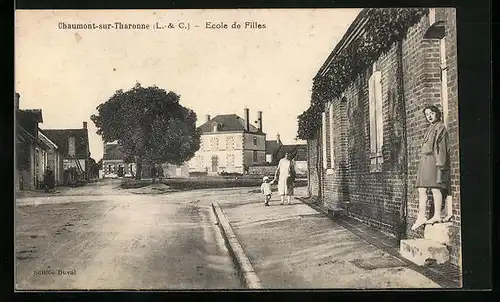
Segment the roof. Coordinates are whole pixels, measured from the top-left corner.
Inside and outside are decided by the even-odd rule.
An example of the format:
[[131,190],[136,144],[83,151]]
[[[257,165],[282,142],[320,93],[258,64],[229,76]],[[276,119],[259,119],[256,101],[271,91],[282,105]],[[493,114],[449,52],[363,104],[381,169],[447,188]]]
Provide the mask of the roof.
[[40,139],[46,143],[48,145],[53,148],[58,149],[59,147],[45,135],[39,130],[38,134]]
[[105,146],[105,152],[103,156],[103,160],[123,160],[125,156],[123,152],[120,150],[120,146],[116,143],[107,143]]
[[43,123],[42,112],[42,110],[40,109],[27,109],[23,110],[19,110],[18,113],[18,118],[22,121],[30,120],[34,122],[41,123]]
[[79,158],[85,158],[91,155],[86,153],[86,149],[81,147],[88,147],[89,143],[88,134],[88,130],[83,128],[81,129],[41,129],[42,133],[59,147],[59,149],[64,156],[67,156],[68,154],[69,137],[75,137],[75,156]]
[[21,143],[33,142],[36,141],[36,137],[34,136],[21,126],[18,127],[17,136],[18,142]]
[[281,143],[276,140],[266,140],[266,147],[265,145],[266,154],[274,154],[275,151],[279,148],[280,144]]
[[[198,127],[204,133],[209,133],[213,132],[213,124],[218,123],[219,125],[218,132],[233,131],[245,131],[245,120],[235,114],[228,114],[224,115],[218,115]],[[249,126],[249,132],[260,133],[258,129],[250,123]]]
[[343,35],[341,39],[336,45],[320,69],[315,77],[321,76],[330,66],[339,52],[348,45],[356,38],[361,34],[367,21],[367,14],[370,8],[366,8],[362,10],[351,24],[344,35]]
[[307,145],[305,144],[300,144],[298,145],[282,145],[277,154],[277,158],[279,158],[279,159],[284,157],[285,153],[287,153],[291,154],[295,156],[294,160],[297,161],[306,161],[307,159]]

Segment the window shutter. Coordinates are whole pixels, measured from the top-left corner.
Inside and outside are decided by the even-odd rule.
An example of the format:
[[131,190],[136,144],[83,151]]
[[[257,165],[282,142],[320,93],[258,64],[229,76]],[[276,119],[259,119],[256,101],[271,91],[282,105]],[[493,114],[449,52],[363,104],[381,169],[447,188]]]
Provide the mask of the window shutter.
[[376,151],[377,153],[377,157],[382,157],[383,135],[383,106],[382,93],[381,72],[377,70],[374,74],[374,88],[376,115],[376,124],[377,146]]
[[323,160],[323,165],[324,169],[327,169],[327,162],[326,143],[326,113],[324,112],[322,112],[322,142]]
[[330,105],[329,110],[330,130],[330,149],[331,163],[330,167],[333,168],[335,167],[335,148],[334,150],[335,144],[334,138],[335,134],[334,126],[333,101]]
[[375,93],[374,76],[372,75],[369,79],[368,83],[369,89],[369,108],[370,130],[370,150],[372,154],[376,153],[377,151],[377,138],[376,129],[377,131],[376,124],[376,114]]

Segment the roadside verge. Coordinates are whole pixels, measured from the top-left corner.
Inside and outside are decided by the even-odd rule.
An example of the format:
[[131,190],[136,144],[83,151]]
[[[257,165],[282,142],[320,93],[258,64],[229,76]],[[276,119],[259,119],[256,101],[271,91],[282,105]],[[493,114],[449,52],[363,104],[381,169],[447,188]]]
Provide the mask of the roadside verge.
[[244,252],[225,214],[221,209],[217,202],[212,203],[212,208],[215,214],[219,228],[221,232],[229,252],[235,264],[241,280],[248,289],[261,289],[262,287],[260,280],[256,274],[250,261]]

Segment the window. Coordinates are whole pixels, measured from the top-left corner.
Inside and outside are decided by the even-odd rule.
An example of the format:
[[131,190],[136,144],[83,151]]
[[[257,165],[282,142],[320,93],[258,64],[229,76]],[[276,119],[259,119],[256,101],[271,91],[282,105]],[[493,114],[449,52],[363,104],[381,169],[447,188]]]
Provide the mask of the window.
[[332,102],[329,107],[329,117],[330,129],[329,127],[330,135],[330,168],[335,168],[335,141],[336,143],[334,124],[335,124],[334,119],[333,107],[333,102]]
[[218,150],[219,146],[219,142],[217,137],[212,137],[211,140],[211,146],[212,150]]
[[440,39],[440,57],[441,79],[441,94],[442,116],[443,124],[447,125],[448,119],[448,84],[447,73],[446,50],[446,46],[445,39],[444,37]]
[[229,167],[234,167],[234,154],[227,154],[227,158],[226,159],[228,168]]
[[233,136],[230,136],[226,138],[226,149],[229,150],[233,150],[234,148],[234,143],[235,145],[234,138]]
[[254,163],[257,162],[257,152],[255,149],[253,152],[253,161]]
[[253,145],[256,146],[257,144],[257,137],[253,137]]
[[376,64],[374,62],[373,67],[372,74],[369,79],[369,107],[370,129],[370,172],[380,172],[382,167],[383,159],[382,149],[383,141],[383,123],[382,100],[381,72],[377,68]]
[[327,142],[326,141],[327,136],[326,135],[326,113],[324,112],[322,112],[322,142],[323,160],[323,165],[324,169],[327,169],[327,153],[326,146]]

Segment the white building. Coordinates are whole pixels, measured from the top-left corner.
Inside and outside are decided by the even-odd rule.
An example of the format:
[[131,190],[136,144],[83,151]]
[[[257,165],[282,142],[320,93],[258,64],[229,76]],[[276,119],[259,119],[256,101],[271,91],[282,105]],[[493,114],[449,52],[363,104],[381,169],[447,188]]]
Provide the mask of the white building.
[[125,156],[117,142],[104,143],[102,166],[102,172],[101,177],[104,178],[130,177],[134,177],[136,170],[136,163],[124,163]]
[[266,159],[266,135],[263,131],[262,124],[262,111],[257,112],[256,127],[251,124],[249,118],[249,108],[244,108],[244,119],[235,114],[218,115],[212,119],[207,114],[205,123],[198,128],[202,131],[200,144],[200,148],[189,162],[189,172],[206,172],[210,174],[214,174],[223,172],[232,173],[244,173],[246,167],[265,163]]

